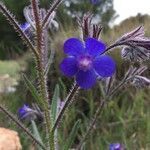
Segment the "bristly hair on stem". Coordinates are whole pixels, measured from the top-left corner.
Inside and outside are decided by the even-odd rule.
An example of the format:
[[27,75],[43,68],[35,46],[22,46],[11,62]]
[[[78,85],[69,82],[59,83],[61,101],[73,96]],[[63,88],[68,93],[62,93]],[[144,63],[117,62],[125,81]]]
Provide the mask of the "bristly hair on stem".
[[84,15],[82,19],[81,20],[78,16],[77,19],[78,24],[82,31],[82,37],[84,41],[89,37],[96,38],[94,39],[99,39],[101,31],[102,31],[102,26],[95,24],[92,23],[93,15],[94,14],[88,13]]
[[79,86],[75,83],[72,88],[70,92],[66,98],[63,108],[61,109],[58,115],[56,120],[52,129],[52,132],[54,132],[57,127],[58,127],[59,123],[64,115],[65,112],[68,107],[73,100],[73,99],[77,93],[79,89]]
[[40,94],[43,101],[44,106],[43,111],[44,109],[44,118],[46,123],[45,124],[46,132],[46,136],[48,141],[47,148],[48,149],[54,150],[54,134],[51,133],[51,123],[50,119],[51,119],[49,108],[48,96],[47,81],[46,77],[44,73],[45,68],[44,70],[43,57],[42,52],[43,36],[42,38],[43,33],[41,23],[42,25],[41,15],[40,10],[38,4],[38,0],[31,0],[31,4],[33,12],[34,20],[35,20],[36,34],[36,42],[35,40],[37,50],[39,54],[39,58],[36,63],[37,63],[37,74],[39,85],[39,94]]
[[90,123],[85,134],[80,142],[81,143],[77,146],[76,150],[80,150],[83,144],[87,138],[89,134],[90,134],[93,129],[96,122],[101,113],[102,113],[105,102],[105,100],[103,100],[100,102],[100,106],[99,104],[98,108],[95,113],[94,117]]
[[46,27],[49,22],[51,20],[49,19],[53,11],[55,11],[62,2],[64,0],[54,0],[54,1],[48,11],[44,19],[43,20],[42,24],[42,28],[45,28],[45,25]]
[[17,118],[16,116],[15,118],[15,115],[8,111],[4,106],[0,105],[0,110],[5,114],[7,114],[5,115],[9,117],[9,119],[10,119],[19,127],[30,137],[32,141],[33,141],[38,145],[44,150],[46,150],[45,146],[33,136],[33,134],[28,130],[29,129],[25,127],[24,124],[21,123]]
[[32,51],[37,59],[38,56],[38,53],[34,46],[30,40],[30,39],[22,30],[18,22],[15,18],[15,16],[11,13],[10,12],[2,2],[0,2],[0,12],[2,12],[2,13],[14,28],[17,33],[18,31],[19,35],[25,43]]
[[83,137],[80,141],[79,145],[77,146],[77,150],[80,150],[83,144],[88,137],[90,133],[91,133],[94,128],[95,123],[96,124],[98,117],[100,117],[100,113],[101,114],[104,107],[106,103],[108,103],[117,91],[127,83],[131,81],[136,77],[141,75],[143,72],[147,70],[147,67],[145,66],[141,66],[140,68],[136,68],[132,66],[128,69],[128,70],[123,79],[116,85],[112,86],[112,84],[110,87],[110,83],[111,85],[112,83],[113,85],[111,77],[109,80],[108,87],[109,90],[107,90],[105,97],[100,103],[100,104],[96,111],[92,120],[89,124],[87,129]]

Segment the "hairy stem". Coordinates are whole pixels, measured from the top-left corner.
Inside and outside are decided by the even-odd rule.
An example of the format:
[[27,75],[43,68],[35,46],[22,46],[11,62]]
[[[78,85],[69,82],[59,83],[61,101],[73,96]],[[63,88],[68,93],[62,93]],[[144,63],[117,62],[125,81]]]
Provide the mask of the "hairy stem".
[[13,26],[15,30],[16,31],[17,31],[23,40],[26,44],[32,51],[37,59],[38,56],[38,53],[32,43],[28,37],[22,30],[20,27],[19,23],[17,22],[14,16],[14,15],[11,14],[4,5],[4,3],[3,5],[0,1],[0,10],[6,18],[8,21],[9,19],[10,24],[13,25]]
[[32,4],[33,11],[36,27],[36,35],[37,35],[36,39],[37,49],[39,54],[39,58],[36,63],[37,63],[37,75],[39,83],[39,92],[43,101],[44,107],[44,117],[46,124],[45,122],[46,132],[46,136],[48,139],[48,144],[47,148],[51,150],[53,150],[55,149],[54,142],[54,135],[51,131],[51,119],[49,108],[49,104],[47,84],[47,80],[45,75],[44,72],[44,68],[42,54],[42,39],[43,41],[42,33],[43,33],[42,31],[40,11],[38,5],[38,1],[36,0],[31,0],[31,4]]
[[70,92],[67,97],[65,101],[65,103],[63,107],[58,115],[57,119],[56,120],[52,129],[52,132],[56,131],[55,130],[58,126],[58,125],[62,118],[65,112],[69,105],[72,101],[74,97],[79,89],[79,86],[76,84],[75,84]]
[[46,150],[45,146],[33,136],[33,134],[20,122],[12,113],[7,110],[4,106],[0,105],[0,110],[5,114],[19,127],[30,137],[32,141],[33,141],[38,145],[44,150]]
[[84,136],[83,137],[83,138],[77,148],[77,150],[80,150],[84,142],[87,138],[90,133],[91,133],[94,128],[95,123],[96,123],[98,118],[101,114],[104,107],[106,103],[107,101],[108,103],[109,98],[114,95],[116,91],[124,85],[128,80],[123,79],[116,87],[111,90],[105,98],[105,99],[101,101],[100,105],[97,109],[94,115],[94,119],[93,119],[92,123],[90,123],[88,128]]
[[80,143],[77,148],[77,150],[80,150],[84,142],[87,138],[89,134],[90,134],[93,129],[96,122],[98,118],[102,112],[105,102],[106,101],[102,100],[98,108],[95,113],[94,118],[93,117],[92,121],[89,126],[87,130]]
[[61,3],[63,0],[54,0],[54,1],[47,14],[44,19],[42,23],[42,27],[44,28],[49,20],[49,18],[52,13],[56,8],[57,10],[57,8]]
[[123,42],[119,42],[121,43],[115,43],[107,47],[106,50],[100,55],[104,54],[109,51],[119,46],[125,45],[125,43]]

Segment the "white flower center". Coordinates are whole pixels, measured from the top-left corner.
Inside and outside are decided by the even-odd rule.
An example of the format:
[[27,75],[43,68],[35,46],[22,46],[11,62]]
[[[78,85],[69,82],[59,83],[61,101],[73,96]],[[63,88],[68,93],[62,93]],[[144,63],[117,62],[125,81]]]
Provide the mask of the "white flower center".
[[92,60],[90,56],[83,56],[79,58],[78,64],[80,69],[84,71],[86,71],[91,68],[92,64]]

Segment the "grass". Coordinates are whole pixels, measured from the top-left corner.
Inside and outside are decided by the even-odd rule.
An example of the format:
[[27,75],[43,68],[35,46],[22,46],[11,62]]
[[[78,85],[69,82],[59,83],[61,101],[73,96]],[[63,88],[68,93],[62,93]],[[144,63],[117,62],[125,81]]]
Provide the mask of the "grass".
[[0,82],[1,80],[0,85],[0,92],[4,92],[7,91],[8,87],[12,87],[17,85],[20,78],[20,74],[22,70],[23,71],[24,70],[26,66],[24,65],[27,64],[23,61],[25,61],[26,54],[24,57],[21,58],[23,59],[2,61],[0,59]]
[[17,61],[0,61],[0,75],[10,74],[9,75],[10,77],[17,78],[19,74],[18,74],[20,70],[20,66],[18,62],[17,64]]
[[[106,106],[102,114],[99,118],[94,130],[93,134],[90,135],[87,141],[84,150],[104,150],[108,149],[110,143],[114,143],[118,142],[126,145],[127,150],[143,150],[141,149],[148,150],[150,147],[150,135],[149,137],[150,129],[150,121],[149,116],[150,118],[149,99],[149,94],[145,94],[144,90],[139,91],[134,94],[128,92],[130,91],[126,90],[121,92],[119,92],[116,97],[114,97],[112,101]],[[85,130],[89,122],[89,118],[93,116],[98,104],[95,97],[91,96],[92,97],[86,96],[84,99],[79,96],[77,99],[76,105],[72,108],[69,111],[66,115],[63,125],[62,130],[62,137],[64,137],[61,142],[62,142],[66,139],[69,132],[70,127],[72,127],[76,120],[80,118],[82,122],[78,136],[78,141],[81,137],[81,135]],[[81,104],[81,102],[84,107],[82,109],[79,107]]]
[[16,85],[17,85],[17,81],[19,78],[19,74],[20,68],[19,64],[15,61],[0,61],[0,81],[1,79],[0,86],[0,91],[6,91],[8,87],[10,87]]

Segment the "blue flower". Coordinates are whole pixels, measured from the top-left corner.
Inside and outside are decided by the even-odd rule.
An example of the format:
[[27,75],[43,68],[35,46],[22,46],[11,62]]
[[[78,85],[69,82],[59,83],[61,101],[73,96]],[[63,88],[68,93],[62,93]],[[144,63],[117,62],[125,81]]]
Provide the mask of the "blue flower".
[[123,146],[119,143],[112,143],[114,144],[110,144],[109,149],[110,150],[124,150]]
[[97,77],[106,78],[104,77],[109,77],[113,75],[116,69],[116,66],[114,61],[111,57],[106,55],[101,55],[105,52],[106,46],[102,41],[99,41],[93,38],[87,38],[84,45],[79,39],[75,38],[69,38],[64,44],[64,53],[65,53],[69,56],[63,60],[60,65],[60,68],[64,75],[70,77],[76,76],[76,81],[79,86],[84,89],[88,89],[95,85]]

